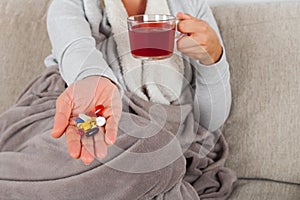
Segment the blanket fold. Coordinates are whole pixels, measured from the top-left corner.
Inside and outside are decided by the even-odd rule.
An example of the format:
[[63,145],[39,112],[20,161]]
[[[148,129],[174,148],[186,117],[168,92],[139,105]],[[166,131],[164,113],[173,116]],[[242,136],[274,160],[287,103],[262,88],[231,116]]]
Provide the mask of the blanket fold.
[[230,195],[232,185],[236,178],[234,172],[223,166],[228,154],[228,147],[224,137],[220,131],[211,133],[196,123],[192,109],[191,90],[186,90],[184,99],[172,105],[162,105],[148,102],[129,92],[123,96],[123,111],[119,126],[117,142],[109,148],[107,157],[102,160],[95,160],[91,165],[86,166],[79,160],[73,160],[68,154],[65,138],[55,139],[51,138],[51,132],[55,110],[55,102],[57,98],[65,89],[65,83],[61,78],[57,67],[48,67],[44,73],[30,84],[19,97],[15,105],[0,115],[0,199],[73,199],[133,200],[137,199],[174,200],[225,199]]

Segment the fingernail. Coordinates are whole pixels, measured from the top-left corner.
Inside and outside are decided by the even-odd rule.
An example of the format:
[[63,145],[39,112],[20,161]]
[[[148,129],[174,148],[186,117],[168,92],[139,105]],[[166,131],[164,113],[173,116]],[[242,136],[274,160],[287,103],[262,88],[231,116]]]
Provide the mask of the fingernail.
[[76,158],[78,157],[78,154],[73,152],[69,154],[71,155],[70,156],[75,159]]
[[98,159],[102,159],[107,156],[106,155],[106,154],[102,152],[100,152],[101,153],[98,153],[97,157]]
[[56,130],[52,130],[51,136],[54,138],[58,138],[58,137],[57,134],[58,136],[58,131]]
[[84,162],[83,163],[87,166],[91,163]]
[[94,160],[94,158],[90,159],[87,159],[87,158],[82,162],[86,165],[90,165]]

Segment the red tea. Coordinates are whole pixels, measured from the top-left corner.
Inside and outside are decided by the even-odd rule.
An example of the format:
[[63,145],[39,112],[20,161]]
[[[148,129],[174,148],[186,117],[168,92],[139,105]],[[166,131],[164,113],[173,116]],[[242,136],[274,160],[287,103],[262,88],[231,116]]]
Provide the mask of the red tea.
[[142,57],[159,58],[163,58],[171,56],[173,51],[174,45],[175,26],[168,23],[159,22],[154,22],[152,23],[148,23],[140,24],[133,26],[129,31],[131,50],[132,55],[139,58]]

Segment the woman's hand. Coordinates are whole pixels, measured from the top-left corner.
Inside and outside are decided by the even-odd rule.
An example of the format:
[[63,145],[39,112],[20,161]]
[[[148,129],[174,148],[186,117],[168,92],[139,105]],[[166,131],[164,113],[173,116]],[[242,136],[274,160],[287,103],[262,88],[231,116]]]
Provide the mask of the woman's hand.
[[198,19],[187,14],[184,14],[180,12],[177,15],[177,19],[181,20],[178,24],[178,31],[186,35],[177,40],[177,47],[179,51],[185,54],[191,58],[198,60],[203,64],[208,65],[216,63],[220,58],[222,54],[222,47],[218,37],[216,33],[208,23],[200,19]]
[[[122,110],[122,104],[119,91],[115,84],[105,77],[97,76],[91,76],[81,80],[77,81],[70,85],[58,98],[56,102],[56,113],[54,119],[54,126],[52,132],[52,136],[55,138],[59,138],[66,132],[66,140],[68,147],[69,154],[75,159],[81,158],[84,163],[88,165],[94,160],[94,157],[101,159],[105,157],[107,153],[107,146],[112,145],[116,139],[118,129],[118,125]],[[102,104],[105,108],[103,115],[106,119],[106,123],[104,127],[99,127],[99,132],[90,137],[84,136],[86,135],[80,136],[78,133],[78,129],[75,121],[79,114],[82,113],[87,114],[94,110],[95,106]]]

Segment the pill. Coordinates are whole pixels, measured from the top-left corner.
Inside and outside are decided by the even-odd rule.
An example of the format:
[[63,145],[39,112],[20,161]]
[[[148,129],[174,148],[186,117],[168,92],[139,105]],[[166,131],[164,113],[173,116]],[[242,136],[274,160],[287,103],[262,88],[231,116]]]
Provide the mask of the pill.
[[89,111],[86,115],[87,115],[92,118],[95,117],[97,117],[94,111],[93,109],[93,111]]
[[91,121],[86,121],[86,122],[79,124],[81,125],[80,129],[81,128],[85,131],[86,131],[92,128],[92,126],[90,122]]
[[97,126],[101,126],[100,127],[105,125],[106,121],[106,119],[105,118],[100,116],[101,117],[97,117],[96,120],[96,122]]
[[96,126],[96,121],[91,121],[91,126],[93,126],[91,127]]
[[79,129],[78,132],[80,136],[81,134],[81,136],[85,134],[85,131],[83,129]]
[[86,122],[87,121],[91,120],[91,117],[90,117],[86,115],[81,113],[80,115],[79,113],[79,118]]
[[86,136],[89,137],[95,135],[97,132],[98,134],[99,129],[100,128],[96,127],[94,128],[93,128],[89,130],[86,132]]
[[85,121],[80,118],[77,118],[76,121],[77,125],[79,123],[83,123]]
[[95,106],[95,113],[97,117],[102,116],[104,111],[104,107],[101,103],[100,105]]

